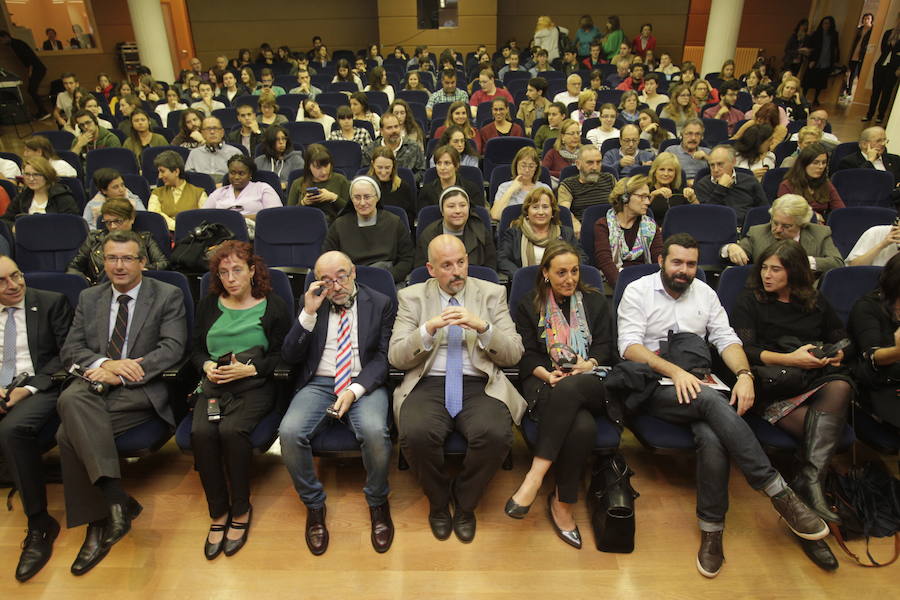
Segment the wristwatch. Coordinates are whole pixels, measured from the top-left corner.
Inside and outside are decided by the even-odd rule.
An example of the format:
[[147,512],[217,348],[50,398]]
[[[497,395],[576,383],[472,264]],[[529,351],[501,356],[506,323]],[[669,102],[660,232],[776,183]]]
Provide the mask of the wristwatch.
[[738,370],[735,374],[737,378],[738,377],[742,375],[746,375],[750,377],[752,381],[753,378],[754,380],[754,375],[750,369],[740,369],[742,370]]

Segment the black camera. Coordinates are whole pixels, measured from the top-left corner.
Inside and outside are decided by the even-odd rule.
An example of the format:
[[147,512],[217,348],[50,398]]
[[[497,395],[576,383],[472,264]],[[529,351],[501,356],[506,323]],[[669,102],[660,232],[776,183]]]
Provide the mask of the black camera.
[[8,412],[10,410],[7,404],[8,399],[10,394],[15,388],[20,387],[28,380],[29,376],[28,372],[23,372],[15,377],[6,388],[6,394],[4,398],[0,400],[0,407],[4,412]]
[[74,364],[68,369],[69,374],[85,381],[88,383],[88,387],[91,392],[98,395],[102,395],[106,393],[108,387],[104,383],[97,381],[92,381],[85,376],[84,371],[78,364]]

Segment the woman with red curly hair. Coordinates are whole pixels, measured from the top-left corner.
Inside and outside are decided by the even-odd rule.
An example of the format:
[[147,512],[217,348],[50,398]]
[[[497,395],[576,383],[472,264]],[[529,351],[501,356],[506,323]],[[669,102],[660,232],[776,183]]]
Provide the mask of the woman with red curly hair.
[[252,515],[249,484],[252,449],[250,434],[262,418],[272,410],[274,403],[273,371],[280,358],[282,342],[290,327],[291,315],[288,306],[272,289],[268,268],[247,242],[227,241],[218,246],[210,259],[209,293],[198,305],[194,328],[191,361],[202,374],[200,395],[193,414],[191,438],[195,461],[207,499],[212,524],[204,546],[204,554],[210,561],[223,552],[229,556],[241,549],[246,541]]

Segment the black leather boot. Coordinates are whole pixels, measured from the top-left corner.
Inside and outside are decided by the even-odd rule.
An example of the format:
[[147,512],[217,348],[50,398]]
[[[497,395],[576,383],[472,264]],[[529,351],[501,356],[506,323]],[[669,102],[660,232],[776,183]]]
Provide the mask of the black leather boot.
[[840,517],[831,510],[823,490],[823,483],[830,460],[835,451],[845,427],[845,416],[809,409],[805,421],[805,429],[800,468],[791,487],[811,509],[826,521],[840,523]]

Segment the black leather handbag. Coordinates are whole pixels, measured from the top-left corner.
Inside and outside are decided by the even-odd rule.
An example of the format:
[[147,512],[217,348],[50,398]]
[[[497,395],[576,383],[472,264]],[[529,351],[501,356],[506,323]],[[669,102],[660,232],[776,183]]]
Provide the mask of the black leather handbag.
[[597,549],[604,552],[619,553],[631,553],[634,549],[635,519],[635,508],[634,501],[639,495],[629,482],[634,473],[619,452],[607,457],[600,457],[594,465],[588,495],[589,509]]

